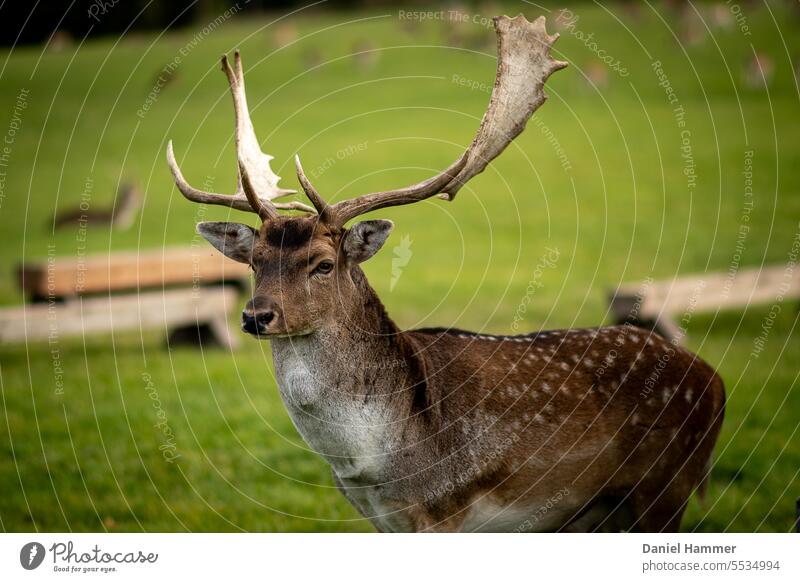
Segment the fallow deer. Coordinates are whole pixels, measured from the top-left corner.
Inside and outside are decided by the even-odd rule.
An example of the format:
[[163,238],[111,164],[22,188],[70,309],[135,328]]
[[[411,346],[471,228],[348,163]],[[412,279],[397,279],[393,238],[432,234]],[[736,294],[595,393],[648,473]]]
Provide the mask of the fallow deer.
[[[354,218],[377,209],[417,202],[437,195],[452,200],[463,185],[487,166],[524,128],[531,115],[545,100],[543,85],[550,74],[566,66],[549,55],[556,36],[547,35],[543,16],[531,23],[522,16],[495,18],[498,43],[497,78],[487,111],[472,144],[456,162],[436,176],[412,186],[368,194],[330,205],[320,196],[295,159],[298,179],[314,208],[298,202],[274,202],[292,191],[281,189],[258,142],[248,112],[241,61],[237,51],[233,65],[221,58],[235,104],[239,191],[233,196],[195,190],[183,177],[169,142],[167,159],[179,190],[188,200],[256,212],[263,221],[259,228],[229,222],[201,222],[196,229],[220,252],[254,269],[254,290],[242,313],[242,330],[270,342],[280,394],[299,433],[331,465],[335,483],[356,509],[380,531],[518,531],[677,530],[689,496],[704,485],[723,416],[724,387],[715,371],[695,355],[646,330],[631,326],[541,331],[519,336],[488,335],[449,329],[400,330],[390,318],[359,266],[381,248],[393,226],[388,220],[368,220],[345,226]],[[308,215],[279,214],[279,209],[303,211]]]
[[59,229],[64,227],[84,224],[93,226],[108,225],[119,231],[129,229],[135,220],[141,206],[141,193],[136,184],[129,182],[122,184],[117,193],[116,199],[111,207],[97,208],[85,208],[81,205],[57,212],[53,220],[47,226],[48,228]]

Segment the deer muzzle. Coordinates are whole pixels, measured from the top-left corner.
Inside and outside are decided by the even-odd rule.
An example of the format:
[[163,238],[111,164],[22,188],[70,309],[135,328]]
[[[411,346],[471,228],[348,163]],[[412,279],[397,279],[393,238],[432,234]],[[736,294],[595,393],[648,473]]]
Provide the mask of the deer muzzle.
[[281,325],[281,315],[280,308],[273,301],[266,299],[253,299],[248,301],[242,313],[241,327],[243,331],[255,336],[268,336],[277,333]]

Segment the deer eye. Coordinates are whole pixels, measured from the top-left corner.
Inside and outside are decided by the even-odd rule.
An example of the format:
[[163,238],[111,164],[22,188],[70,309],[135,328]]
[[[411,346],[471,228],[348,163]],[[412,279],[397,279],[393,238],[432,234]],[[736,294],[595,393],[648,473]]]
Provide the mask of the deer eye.
[[331,273],[334,267],[334,262],[326,260],[319,263],[315,268],[311,274],[320,274],[325,275]]

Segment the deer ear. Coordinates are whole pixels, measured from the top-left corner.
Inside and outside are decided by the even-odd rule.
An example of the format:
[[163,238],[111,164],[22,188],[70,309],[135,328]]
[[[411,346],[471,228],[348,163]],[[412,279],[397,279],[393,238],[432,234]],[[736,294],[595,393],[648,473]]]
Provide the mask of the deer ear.
[[369,220],[356,223],[346,233],[343,244],[343,250],[349,262],[356,263],[360,263],[372,257],[381,248],[388,237],[394,226],[392,222],[388,220]]
[[196,228],[197,232],[206,239],[209,243],[226,256],[236,261],[249,264],[251,260],[253,247],[257,238],[257,231],[251,227],[240,223],[222,222],[200,222]]

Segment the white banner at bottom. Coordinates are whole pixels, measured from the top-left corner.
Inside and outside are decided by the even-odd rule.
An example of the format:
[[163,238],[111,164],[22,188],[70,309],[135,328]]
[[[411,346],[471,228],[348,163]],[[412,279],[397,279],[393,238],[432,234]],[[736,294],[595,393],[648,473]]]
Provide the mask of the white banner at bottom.
[[414,579],[431,580],[537,580],[552,577],[616,581],[648,579],[741,581],[800,580],[800,536],[793,534],[403,534],[391,535],[365,534],[62,534],[0,534],[0,580],[96,579],[113,580],[174,580],[176,576],[199,575],[203,580],[218,577],[229,579],[359,581]]

